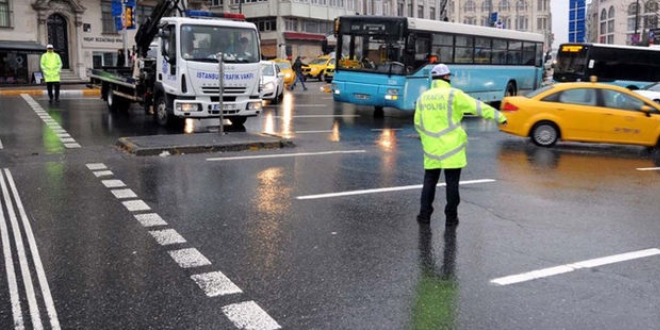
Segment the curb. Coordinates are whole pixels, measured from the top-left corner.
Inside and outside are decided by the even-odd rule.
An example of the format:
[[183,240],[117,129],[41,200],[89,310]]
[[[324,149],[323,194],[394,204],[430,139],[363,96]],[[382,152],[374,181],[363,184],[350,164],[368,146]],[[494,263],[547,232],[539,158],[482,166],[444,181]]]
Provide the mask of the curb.
[[[19,96],[22,94],[27,94],[33,96],[43,96],[48,95],[46,88],[42,89],[20,89],[0,90],[0,96]],[[61,89],[59,94],[62,96],[73,96],[96,97],[100,97],[100,89],[69,90]]]

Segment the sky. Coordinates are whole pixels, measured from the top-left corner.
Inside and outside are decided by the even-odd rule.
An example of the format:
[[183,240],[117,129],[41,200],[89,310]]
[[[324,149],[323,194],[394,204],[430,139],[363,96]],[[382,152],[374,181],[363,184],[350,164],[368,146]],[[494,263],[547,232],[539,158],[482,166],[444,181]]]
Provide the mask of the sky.
[[551,5],[552,19],[552,32],[554,35],[554,41],[552,47],[554,49],[558,48],[559,44],[568,41],[568,16],[569,0],[551,0],[550,7]]

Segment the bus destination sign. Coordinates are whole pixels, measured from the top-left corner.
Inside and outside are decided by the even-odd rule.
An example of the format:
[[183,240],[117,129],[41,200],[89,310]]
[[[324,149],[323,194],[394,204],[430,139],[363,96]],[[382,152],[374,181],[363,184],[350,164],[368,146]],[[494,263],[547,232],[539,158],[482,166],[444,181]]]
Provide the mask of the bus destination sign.
[[386,32],[387,28],[385,24],[365,23],[354,23],[356,24],[351,24],[351,31],[356,32],[360,31],[363,32]]

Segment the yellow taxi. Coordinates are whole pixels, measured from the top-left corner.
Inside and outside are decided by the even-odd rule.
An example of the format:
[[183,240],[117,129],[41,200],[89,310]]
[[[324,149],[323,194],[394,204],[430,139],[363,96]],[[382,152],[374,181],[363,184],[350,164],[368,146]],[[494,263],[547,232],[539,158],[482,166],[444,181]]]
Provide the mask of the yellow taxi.
[[278,66],[280,70],[284,75],[284,84],[287,86],[291,85],[294,82],[295,78],[295,73],[292,68],[292,65],[290,61],[286,59],[275,59],[271,60],[273,62]]
[[334,57],[328,55],[324,55],[318,57],[302,67],[303,75],[308,78],[315,78],[321,81],[325,81],[325,74],[328,64],[334,61]]
[[524,96],[511,96],[503,98],[500,109],[507,118],[507,126],[501,125],[499,130],[513,135],[530,138],[537,145],[547,147],[553,146],[558,140],[567,141],[639,145],[652,147],[658,145],[660,136],[660,105],[625,88],[613,85],[587,82],[561,83],[543,87]]
[[332,82],[332,78],[336,77],[335,76],[335,62],[334,60],[329,62],[328,65],[325,69],[325,82],[330,83],[328,82]]

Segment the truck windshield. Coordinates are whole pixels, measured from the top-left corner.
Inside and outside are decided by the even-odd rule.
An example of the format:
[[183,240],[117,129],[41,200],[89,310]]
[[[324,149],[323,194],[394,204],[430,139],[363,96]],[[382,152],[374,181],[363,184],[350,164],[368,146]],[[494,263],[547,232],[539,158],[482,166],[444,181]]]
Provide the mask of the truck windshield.
[[181,28],[181,57],[186,60],[193,61],[217,61],[217,54],[222,52],[224,62],[243,63],[255,63],[259,62],[260,58],[258,43],[258,38],[256,30],[244,28],[224,27],[201,25],[183,25]]

